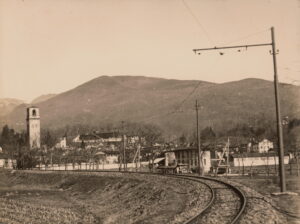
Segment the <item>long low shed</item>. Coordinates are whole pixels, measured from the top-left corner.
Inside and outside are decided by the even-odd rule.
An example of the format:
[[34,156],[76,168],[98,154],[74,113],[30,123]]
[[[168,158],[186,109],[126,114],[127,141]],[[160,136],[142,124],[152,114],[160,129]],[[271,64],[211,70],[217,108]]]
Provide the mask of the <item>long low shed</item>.
[[[255,166],[274,165],[278,165],[279,163],[279,159],[277,154],[275,153],[245,153],[243,154],[237,154],[233,155],[233,163],[235,167],[240,166]],[[284,164],[289,164],[290,157],[287,153],[284,157]]]

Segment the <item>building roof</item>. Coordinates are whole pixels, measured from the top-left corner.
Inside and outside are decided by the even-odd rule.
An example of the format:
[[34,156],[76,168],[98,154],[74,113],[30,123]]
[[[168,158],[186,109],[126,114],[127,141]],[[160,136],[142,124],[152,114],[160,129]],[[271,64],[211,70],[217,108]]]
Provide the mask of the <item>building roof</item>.
[[[170,152],[183,151],[187,151],[198,150],[198,148],[196,147],[179,147],[181,148],[176,148],[165,152]],[[210,151],[208,150],[201,150],[204,151]]]
[[84,141],[97,140],[113,138],[120,138],[120,135],[118,133],[114,132],[103,132],[105,133],[93,132],[95,133],[85,134],[81,134],[79,137],[79,139]]
[[100,138],[92,134],[82,134],[84,135],[80,135],[79,138],[79,139],[84,141],[95,140],[99,140]]
[[117,132],[94,132],[93,135],[94,135],[101,138],[106,139],[116,137],[120,137],[120,134]]

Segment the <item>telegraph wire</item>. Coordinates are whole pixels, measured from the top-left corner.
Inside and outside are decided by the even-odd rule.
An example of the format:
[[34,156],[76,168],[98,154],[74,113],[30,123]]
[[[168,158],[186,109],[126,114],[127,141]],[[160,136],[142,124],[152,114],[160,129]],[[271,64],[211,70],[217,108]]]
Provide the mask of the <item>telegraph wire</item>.
[[197,17],[189,6],[185,0],[182,0],[182,2],[186,9],[192,17],[198,26],[205,34],[207,38],[210,42],[212,44],[214,44],[214,41],[213,41],[208,33]]
[[[181,101],[176,108],[166,113],[162,114],[160,114],[152,116],[149,118],[142,119],[137,122],[146,122],[154,119],[160,117],[164,117],[170,115],[181,113],[188,110],[189,109],[181,110],[181,108],[184,104],[195,92],[199,87],[200,85],[203,81],[200,80],[195,86],[192,90],[192,91],[187,94],[185,98]],[[209,67],[208,71],[212,69],[211,68],[215,67],[218,62],[219,62],[221,58],[220,57]],[[213,83],[211,86],[207,86],[203,87],[203,89],[207,89],[215,87],[215,86]]]
[[[186,96],[175,110],[180,110],[181,108],[184,104],[189,98],[190,97],[193,95],[203,81],[199,81],[197,84],[190,93]],[[211,70],[212,67],[216,66],[216,65],[219,61],[222,58],[218,58],[214,64],[212,64],[212,66],[207,70]],[[214,85],[210,86],[203,87],[205,88],[203,89],[211,88],[209,87],[214,87]]]

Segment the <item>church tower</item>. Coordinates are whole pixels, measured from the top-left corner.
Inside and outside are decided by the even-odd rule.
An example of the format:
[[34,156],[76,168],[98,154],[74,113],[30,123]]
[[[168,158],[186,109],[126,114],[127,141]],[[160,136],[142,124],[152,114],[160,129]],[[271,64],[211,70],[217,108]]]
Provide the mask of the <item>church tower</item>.
[[27,115],[26,119],[27,123],[27,132],[29,145],[30,149],[35,148],[40,148],[40,119],[39,108],[35,107],[32,106],[32,107],[27,108]]

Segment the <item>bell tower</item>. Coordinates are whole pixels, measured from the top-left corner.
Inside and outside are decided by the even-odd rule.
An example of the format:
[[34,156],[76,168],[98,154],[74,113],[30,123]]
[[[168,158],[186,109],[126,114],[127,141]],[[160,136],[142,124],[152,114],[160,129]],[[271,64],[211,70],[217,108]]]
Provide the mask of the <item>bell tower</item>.
[[32,106],[32,107],[27,108],[27,115],[26,119],[27,123],[27,131],[28,141],[30,149],[36,148],[40,148],[40,119],[39,108],[37,107]]

